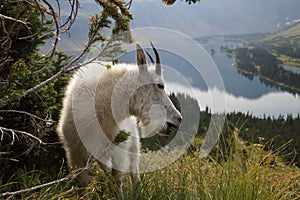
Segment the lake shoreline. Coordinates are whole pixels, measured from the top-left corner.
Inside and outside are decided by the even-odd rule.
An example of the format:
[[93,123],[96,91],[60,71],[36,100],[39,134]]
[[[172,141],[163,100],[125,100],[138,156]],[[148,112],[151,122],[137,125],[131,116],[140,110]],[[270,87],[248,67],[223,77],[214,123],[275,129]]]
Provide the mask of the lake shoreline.
[[258,76],[258,77],[268,81],[280,87],[282,87],[286,89],[290,89],[296,92],[299,92],[300,94],[300,88],[299,88],[285,84],[286,83],[279,82],[272,79],[259,73],[257,73],[249,71],[237,66],[237,64],[233,64],[232,66],[239,71],[244,73],[247,74],[251,75]]

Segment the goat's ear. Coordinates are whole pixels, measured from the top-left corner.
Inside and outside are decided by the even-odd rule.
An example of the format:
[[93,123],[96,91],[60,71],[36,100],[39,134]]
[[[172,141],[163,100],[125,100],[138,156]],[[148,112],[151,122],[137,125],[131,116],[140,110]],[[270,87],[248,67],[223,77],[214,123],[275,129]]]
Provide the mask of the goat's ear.
[[137,43],[136,46],[136,55],[137,65],[139,66],[139,70],[142,71],[147,71],[147,66],[146,57],[144,51],[141,46]]

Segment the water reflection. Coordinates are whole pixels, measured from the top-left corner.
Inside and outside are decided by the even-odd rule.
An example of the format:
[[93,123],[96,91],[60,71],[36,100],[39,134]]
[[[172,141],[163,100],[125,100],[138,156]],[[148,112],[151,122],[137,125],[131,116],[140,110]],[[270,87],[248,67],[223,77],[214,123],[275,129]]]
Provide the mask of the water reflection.
[[290,66],[282,66],[285,70],[298,74],[300,74],[300,67]]
[[170,89],[170,90],[178,93],[182,93],[182,91],[196,99],[200,105],[200,109],[204,111],[206,107],[210,107],[213,113],[218,113],[223,111],[218,109],[218,106],[212,104],[211,100],[212,96],[216,97],[225,95],[225,106],[226,112],[232,112],[236,111],[251,114],[259,117],[263,117],[264,115],[278,117],[279,115],[283,115],[292,114],[295,118],[300,112],[300,99],[299,95],[293,95],[287,92],[271,92],[264,95],[259,98],[255,99],[251,99],[243,97],[242,96],[238,97],[223,91],[223,92],[215,88],[205,91],[193,87],[193,91],[180,84],[176,84],[172,82],[168,82],[167,85]]
[[[220,47],[227,44],[225,41],[213,41],[203,45],[205,49],[209,52],[213,49],[214,53],[212,57],[219,70],[223,80],[224,81],[225,91],[217,87],[217,85],[213,85],[215,78],[213,74],[209,73],[210,77],[208,77],[198,73],[192,65],[186,60],[178,55],[173,54],[167,51],[159,50],[159,52],[163,65],[163,69],[165,72],[165,78],[171,91],[188,94],[198,100],[201,110],[204,110],[207,105],[214,112],[223,112],[222,106],[218,107],[218,95],[222,100],[225,95],[227,113],[228,112],[239,111],[246,113],[250,113],[256,116],[263,116],[264,114],[274,116],[291,114],[295,116],[300,112],[300,99],[299,94],[293,93],[277,86],[267,81],[256,76],[254,76],[237,71],[232,65],[235,64],[235,59],[227,56],[220,51]],[[135,63],[135,52],[129,52],[127,55],[120,57],[121,62]],[[179,78],[175,75],[170,75],[168,68],[176,71],[188,81],[189,87],[187,85],[178,83]],[[210,66],[205,64],[200,55],[197,59],[198,65],[202,67],[203,72],[210,70]],[[211,84],[210,86],[204,81],[209,79]],[[194,52],[187,52],[191,55]],[[221,101],[219,105],[223,105]],[[232,42],[227,43],[232,45]]]

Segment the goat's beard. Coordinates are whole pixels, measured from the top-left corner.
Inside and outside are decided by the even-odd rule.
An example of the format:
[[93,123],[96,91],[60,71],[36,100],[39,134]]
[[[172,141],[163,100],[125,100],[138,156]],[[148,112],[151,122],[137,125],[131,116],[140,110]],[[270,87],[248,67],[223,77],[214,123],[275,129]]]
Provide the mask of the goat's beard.
[[142,138],[146,138],[151,137],[157,134],[158,134],[161,136],[169,136],[173,130],[177,129],[176,128],[172,123],[160,121],[153,121],[147,120],[146,123],[141,122],[140,121],[139,126],[141,130],[141,136]]
[[159,133],[163,135],[167,134],[168,128],[167,117],[166,112],[163,106],[159,105],[160,104],[155,104],[150,107],[149,112],[143,115],[140,121],[141,133],[141,137],[145,138],[147,137],[151,137],[156,134]]
[[169,125],[168,127],[168,123],[165,123],[162,129],[158,132],[159,134],[159,135],[163,136],[167,136],[171,133],[172,129]]
[[146,120],[140,121],[139,126],[141,130],[141,136],[142,138],[146,138],[151,137],[157,134],[162,132],[164,134],[166,133],[167,123],[166,123],[161,120],[152,120],[148,119]]

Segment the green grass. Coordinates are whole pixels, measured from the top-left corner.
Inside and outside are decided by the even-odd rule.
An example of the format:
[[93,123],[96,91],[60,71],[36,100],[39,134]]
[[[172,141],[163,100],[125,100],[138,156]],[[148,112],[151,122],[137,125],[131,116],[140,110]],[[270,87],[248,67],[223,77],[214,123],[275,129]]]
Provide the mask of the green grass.
[[[278,58],[282,63],[286,65],[300,67],[300,60],[297,55],[297,57],[291,57],[290,55],[286,54],[286,52],[285,48],[288,49],[295,48],[295,49],[300,47],[300,23],[297,24],[292,26],[283,31],[266,35],[266,36],[258,40],[264,46]],[[278,49],[278,47],[282,48],[279,52],[275,51],[274,50],[274,49]]]
[[284,55],[280,54],[282,55],[276,55],[275,53],[275,56],[277,56],[279,60],[283,63],[288,66],[291,66],[300,67],[300,59],[294,58]]
[[[197,150],[191,153],[187,153],[175,162],[163,169],[154,172],[141,174],[141,185],[137,186],[131,192],[129,177],[126,176],[122,195],[107,184],[102,171],[93,166],[91,179],[91,183],[86,189],[91,199],[151,199],[155,200],[160,199],[164,200],[175,199],[231,200],[277,200],[300,199],[300,172],[298,168],[284,164],[279,155],[284,146],[278,150],[266,152],[263,145],[259,144],[254,144],[250,146],[245,146],[243,142],[235,135],[234,139],[230,146],[226,151],[227,159],[220,158],[225,152],[218,151],[212,156],[202,159],[198,157],[199,151]],[[83,189],[77,187],[77,182],[73,177],[71,179],[37,190],[24,193],[11,197],[11,199],[80,199],[83,195]],[[41,177],[43,177],[41,172],[35,171],[27,172],[22,170],[17,177],[8,184],[0,185],[0,194],[8,191],[12,191],[17,185],[21,189],[26,189],[45,182]],[[198,150],[201,139],[196,139],[194,145]],[[57,179],[62,178],[62,175],[58,175]],[[218,144],[215,149],[222,145]]]
[[274,34],[271,34],[265,37],[264,40],[273,40],[277,38],[284,37],[293,38],[295,37],[300,38],[300,23],[287,29]]

